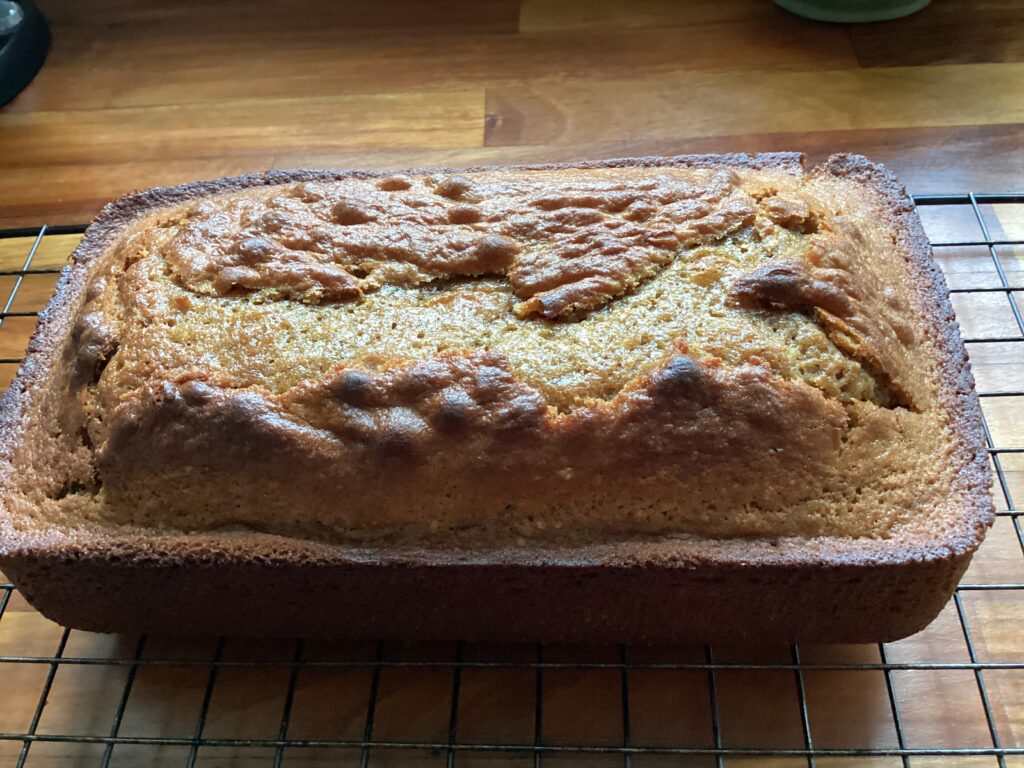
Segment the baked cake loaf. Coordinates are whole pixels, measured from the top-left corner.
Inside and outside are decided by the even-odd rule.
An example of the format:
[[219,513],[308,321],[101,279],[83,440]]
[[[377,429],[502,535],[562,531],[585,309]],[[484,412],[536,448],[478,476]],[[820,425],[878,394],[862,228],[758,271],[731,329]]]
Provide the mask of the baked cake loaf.
[[670,640],[748,636],[842,641],[891,639],[923,627],[947,600],[991,520],[990,480],[973,383],[943,283],[909,199],[883,168],[842,155],[805,174],[798,154],[627,160],[585,165],[404,172],[278,172],[133,194],[105,208],[73,256],[2,408],[2,565],[44,613],[82,628],[283,634]]

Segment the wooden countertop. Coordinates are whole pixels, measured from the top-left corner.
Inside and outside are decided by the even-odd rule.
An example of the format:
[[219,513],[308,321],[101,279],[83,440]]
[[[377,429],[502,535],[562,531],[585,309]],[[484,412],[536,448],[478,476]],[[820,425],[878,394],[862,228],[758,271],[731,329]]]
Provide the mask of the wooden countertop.
[[858,151],[891,165],[914,192],[1001,191],[1020,186],[1024,168],[1024,5],[1017,0],[939,0],[908,20],[857,26],[830,25],[796,18],[765,0],[634,0],[455,0],[445,3],[393,0],[373,4],[324,0],[160,3],[149,0],[39,0],[52,22],[55,43],[44,69],[26,91],[0,113],[0,227],[85,222],[108,200],[132,189],[273,168],[524,162],[690,152],[802,150],[815,161],[834,151]]

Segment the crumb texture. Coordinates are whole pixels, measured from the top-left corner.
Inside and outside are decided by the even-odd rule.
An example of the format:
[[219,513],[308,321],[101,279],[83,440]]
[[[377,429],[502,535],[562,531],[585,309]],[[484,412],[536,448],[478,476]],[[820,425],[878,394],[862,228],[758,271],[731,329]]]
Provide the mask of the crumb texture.
[[80,442],[79,475],[41,504],[105,524],[179,530],[251,530],[332,541],[447,542],[586,541],[670,535],[887,537],[950,493],[950,470],[942,464],[953,440],[936,401],[936,356],[913,288],[920,277],[896,246],[895,225],[863,183],[823,173],[667,166],[391,175],[255,187],[157,209],[131,223],[101,255],[73,335],[71,394],[62,412],[62,428]]

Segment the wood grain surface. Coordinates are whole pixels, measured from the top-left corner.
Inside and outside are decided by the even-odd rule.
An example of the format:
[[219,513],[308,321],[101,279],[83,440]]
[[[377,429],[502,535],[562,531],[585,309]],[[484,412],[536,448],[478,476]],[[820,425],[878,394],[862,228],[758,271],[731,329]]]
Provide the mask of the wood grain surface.
[[799,20],[764,0],[693,1],[529,0],[364,3],[317,0],[236,2],[133,0],[42,0],[54,27],[54,44],[46,65],[31,87],[0,113],[0,226],[85,222],[106,201],[132,189],[270,168],[521,162],[689,152],[784,149],[805,150],[814,161],[834,151],[860,151],[891,165],[916,192],[1005,190],[1019,185],[1024,165],[1024,5],[1016,0],[983,0],[963,9],[960,0],[936,0],[925,12],[901,21],[850,27]]
[[[133,189],[271,168],[527,162],[682,152],[801,150],[814,162],[837,150],[862,152],[893,167],[915,194],[1024,190],[1024,5],[1017,0],[939,1],[907,20],[849,27],[820,24],[790,16],[766,0],[523,0],[361,3],[352,1],[38,0],[52,21],[55,42],[46,66],[31,87],[0,113],[0,228],[86,222],[106,201]],[[203,703],[216,641],[105,636],[73,631],[62,656],[113,663],[60,663],[37,725],[39,734],[109,736],[131,665],[120,663],[141,654],[118,733],[131,737],[192,738]],[[503,665],[463,668],[458,702],[452,700],[455,647],[384,644],[373,737],[398,741],[447,741],[454,710],[460,743],[533,743],[538,725],[536,671],[514,665],[536,659],[535,647],[464,646],[463,661],[503,661]],[[878,646],[801,647],[809,731],[816,748],[893,749],[899,744]],[[541,729],[546,744],[621,745],[625,739],[621,671],[621,648],[546,647],[544,661],[569,665],[544,670]],[[628,724],[633,745],[714,747],[706,670],[653,668],[651,664],[702,664],[701,648],[630,648]],[[203,737],[276,739],[296,648],[294,643],[231,640],[209,706]],[[303,659],[339,663],[298,672],[288,736],[294,739],[362,739],[373,676],[374,643],[306,643]],[[982,674],[1001,746],[1024,751],[1024,589],[964,590],[961,605],[979,663],[1006,665]],[[890,679],[910,748],[987,748],[993,744],[974,671],[964,667],[893,670]],[[806,742],[793,670],[724,668],[716,674],[723,747],[802,750]],[[1024,344],[988,341],[1022,333],[1009,301],[1024,311],[1024,246],[996,248],[1001,274],[1022,292],[955,293],[953,300],[970,347],[979,389],[997,396],[1024,390]],[[29,729],[62,634],[14,592],[0,620],[0,735]],[[78,235],[43,237],[27,276],[18,277],[34,238],[0,238],[0,301],[11,302],[0,322],[0,359],[17,360]],[[1000,288],[1002,278],[988,248],[941,244],[981,239],[970,205],[921,209],[935,252],[953,290]],[[117,745],[107,757],[103,743],[39,742],[32,744],[27,766],[184,766],[192,759],[189,746]],[[928,630],[883,649],[892,664],[968,664],[971,660],[957,606],[952,603]],[[969,585],[1024,584],[1024,554],[1018,517],[1001,515],[964,580]],[[445,766],[445,750],[286,748],[280,765]],[[992,396],[983,401],[993,440],[1000,447],[1024,446],[1020,397]],[[197,766],[275,765],[273,747],[201,747],[194,756]],[[791,648],[723,646],[714,650],[716,662],[770,665],[792,661]],[[1024,206],[983,206],[982,213],[994,239],[1024,240]],[[458,752],[459,767],[533,766],[530,752]],[[823,768],[887,768],[905,764],[896,756],[817,758]],[[545,766],[622,766],[622,756],[554,754],[544,756]],[[1024,453],[999,455],[1009,495],[1024,498]],[[914,756],[913,767],[1001,765],[994,756]],[[637,756],[635,766],[714,766],[714,757]],[[724,766],[807,766],[806,757],[729,757]],[[17,765],[23,742],[0,739],[0,765]],[[0,362],[0,389],[7,386],[17,366]],[[1010,754],[1003,765],[1024,768],[1024,754]],[[1000,510],[1014,502],[997,488]]]

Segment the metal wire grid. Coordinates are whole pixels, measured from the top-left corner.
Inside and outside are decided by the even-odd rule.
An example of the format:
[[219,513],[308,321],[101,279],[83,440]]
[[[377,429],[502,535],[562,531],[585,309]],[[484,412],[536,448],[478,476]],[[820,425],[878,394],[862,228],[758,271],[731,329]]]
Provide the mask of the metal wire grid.
[[[536,768],[550,755],[561,753],[618,755],[631,768],[635,755],[706,756],[721,767],[728,757],[801,757],[813,768],[819,758],[864,757],[896,757],[908,768],[912,757],[990,756],[1005,768],[1007,756],[1024,756],[1024,746],[1004,746],[986,686],[985,671],[1024,670],[1024,658],[1006,662],[980,661],[961,595],[972,591],[1024,590],[1024,583],[961,584],[953,602],[968,653],[969,662],[890,662],[885,644],[878,644],[879,663],[803,664],[798,646],[791,646],[789,663],[750,663],[718,661],[711,646],[705,646],[703,663],[631,662],[629,646],[620,646],[617,661],[577,663],[545,660],[545,646],[537,644],[533,662],[464,660],[464,645],[460,642],[451,661],[393,661],[384,659],[383,642],[377,642],[373,661],[324,661],[305,658],[305,642],[296,639],[290,661],[270,660],[241,661],[225,659],[226,638],[219,638],[211,661],[145,659],[146,637],[140,637],[131,658],[114,659],[64,655],[71,630],[64,628],[52,657],[0,656],[0,680],[7,664],[45,665],[49,667],[29,727],[23,732],[0,733],[0,741],[22,742],[17,768],[27,765],[32,745],[39,742],[74,742],[106,745],[99,766],[108,768],[116,745],[178,746],[188,748],[187,767],[195,766],[200,747],[261,747],[274,749],[273,766],[280,767],[287,748],[345,747],[360,750],[359,768],[368,768],[372,750],[428,750],[445,756],[447,768],[452,768],[461,752],[498,752],[531,755]],[[898,747],[894,748],[842,749],[815,747],[803,673],[821,670],[882,671]],[[992,746],[953,748],[910,747],[893,682],[893,671],[967,670],[973,673]],[[726,670],[773,670],[793,673],[804,746],[800,748],[747,748],[724,746],[717,673]],[[630,672],[641,669],[692,670],[706,673],[713,745],[706,747],[635,744],[631,731]],[[605,669],[620,672],[622,744],[554,744],[545,742],[543,702],[545,671],[564,668]],[[526,743],[484,743],[459,741],[459,712],[462,675],[467,668],[532,668],[535,677],[534,738]],[[446,740],[397,741],[374,738],[382,671],[390,667],[439,667],[452,669],[451,700]],[[289,739],[289,726],[300,670],[315,668],[371,667],[372,675],[361,739]],[[138,670],[146,666],[209,667],[199,714],[191,737],[172,738],[123,736],[119,733]],[[234,667],[287,668],[290,672],[276,739],[211,738],[204,735],[210,707],[221,670]],[[107,735],[67,735],[36,732],[56,676],[61,665],[114,665],[127,667],[127,676]],[[984,205],[1024,204],[1024,194],[1006,195],[965,194],[915,197],[918,206],[970,206],[983,237],[940,245],[987,248],[1000,282],[999,287],[953,288],[951,293],[1004,293],[1019,333],[1000,337],[965,337],[965,343],[1024,343],[1024,320],[1013,294],[1024,290],[1024,285],[1010,285],[996,247],[1024,245],[1024,240],[993,239],[980,207]],[[0,231],[0,237],[36,237],[21,269],[0,272],[0,276],[15,276],[14,286],[0,313],[0,327],[8,317],[35,316],[36,312],[11,312],[11,306],[26,275],[60,271],[55,269],[32,269],[32,260],[45,234],[80,233],[82,226]],[[1011,520],[1023,556],[1022,511],[1015,506],[1001,456],[1024,453],[1024,446],[997,446],[986,421],[985,434],[998,485],[1008,508],[996,513]],[[11,583],[0,583],[0,620],[15,589]],[[1024,398],[1024,390],[979,392],[981,398]],[[18,359],[0,357],[0,364],[17,364]]]

